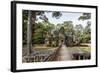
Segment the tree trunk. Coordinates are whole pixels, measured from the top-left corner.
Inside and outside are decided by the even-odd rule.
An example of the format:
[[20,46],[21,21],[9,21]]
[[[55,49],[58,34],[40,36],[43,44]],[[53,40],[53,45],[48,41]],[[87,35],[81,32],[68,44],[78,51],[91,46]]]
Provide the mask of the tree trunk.
[[32,38],[32,28],[31,30],[32,22],[32,11],[28,11],[28,18],[27,31],[27,46],[28,52],[27,50],[27,55],[30,55],[31,54],[32,44],[32,40],[31,42]]
[[35,23],[35,19],[36,17],[35,12],[29,11],[28,12],[28,19],[27,32],[27,46],[28,52],[27,50],[27,55],[29,55],[33,52],[32,49],[32,32],[34,32],[32,29],[32,28]]

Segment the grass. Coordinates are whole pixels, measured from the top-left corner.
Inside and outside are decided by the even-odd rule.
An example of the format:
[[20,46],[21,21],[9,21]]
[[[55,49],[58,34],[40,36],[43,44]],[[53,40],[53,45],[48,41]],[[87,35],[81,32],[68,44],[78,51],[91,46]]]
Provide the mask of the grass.
[[40,50],[54,50],[58,47],[50,47],[42,44],[36,45],[36,43],[33,47],[33,49]]
[[68,47],[69,50],[73,52],[91,52],[91,47],[80,47],[82,46],[78,47],[79,46],[75,47]]
[[[75,46],[73,47],[67,47],[67,49],[73,52],[91,52],[91,47],[87,46],[82,47],[84,46]],[[36,43],[33,47],[33,51],[34,49],[37,50],[54,50],[58,48],[59,47],[49,47],[45,45],[41,44],[37,45]]]
[[[91,47],[87,47],[79,46],[75,46],[73,47],[69,47],[65,48],[67,49],[72,53],[80,53],[78,52],[87,53],[85,52],[91,53]],[[45,50],[51,51],[52,50],[53,51],[57,49],[57,47],[51,47],[41,46],[37,45],[39,46],[35,46],[33,49],[40,51],[44,51],[42,50],[47,51]]]

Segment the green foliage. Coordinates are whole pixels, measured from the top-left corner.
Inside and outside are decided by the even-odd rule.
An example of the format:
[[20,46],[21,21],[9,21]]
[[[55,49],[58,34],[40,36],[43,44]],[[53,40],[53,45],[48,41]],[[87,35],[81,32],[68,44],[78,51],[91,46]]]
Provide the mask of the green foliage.
[[59,12],[56,11],[52,13],[52,17],[54,17],[58,19],[63,15],[61,14],[63,13]]
[[91,18],[91,13],[83,13],[82,17],[81,15],[78,20],[83,20],[83,21]]
[[23,10],[22,12],[23,14],[22,19],[23,17],[23,44],[24,46],[27,42],[27,25],[28,15],[28,11],[27,10]]
[[[61,24],[62,23],[55,25],[49,22],[48,18],[43,14],[46,12],[40,11],[35,11],[34,14],[35,12],[35,17],[37,18],[33,18],[36,19],[34,24],[32,24],[32,43],[35,44],[46,44],[47,46],[56,47],[60,45],[58,44],[63,43],[60,41],[64,40],[63,41],[67,46],[71,46],[75,44],[78,45],[80,45],[80,43],[89,43],[91,39],[91,24],[92,23],[88,22],[86,27],[83,27],[82,24],[79,24],[75,26],[73,26],[73,21],[66,21]],[[27,32],[28,16],[28,12],[27,10],[23,10],[23,44],[26,44],[27,42]],[[91,18],[90,13],[83,13],[83,15],[79,17],[79,20],[84,20],[89,19]],[[57,11],[53,12],[52,13],[52,17],[58,18],[57,19],[61,17],[62,13],[60,12],[55,12]],[[38,15],[40,20],[41,19],[42,21],[41,22],[37,21],[38,18],[37,17]]]
[[33,38],[32,39],[34,44],[40,44],[44,43],[44,39],[43,41],[44,37],[43,38],[42,33],[35,33]]

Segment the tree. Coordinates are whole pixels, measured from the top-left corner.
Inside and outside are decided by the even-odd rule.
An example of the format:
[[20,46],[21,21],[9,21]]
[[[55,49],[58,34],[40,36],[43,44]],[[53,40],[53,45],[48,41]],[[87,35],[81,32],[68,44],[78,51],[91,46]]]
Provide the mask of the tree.
[[[36,15],[42,15],[44,12],[41,11],[41,12],[36,11],[38,12],[34,11],[28,10],[30,11],[26,10],[24,10],[23,13],[23,21],[26,20],[27,20],[27,34],[26,32],[27,38],[27,55],[30,55],[32,51],[32,27],[34,26],[36,18]],[[34,32],[34,31],[33,30],[33,32]],[[24,34],[25,36],[25,33]]]
[[65,33],[68,37],[68,35],[72,35],[73,29],[73,22],[71,21],[65,21],[63,24],[63,25],[65,29],[65,30],[66,33]]
[[[33,11],[29,10],[28,12],[28,10],[24,10],[23,13],[23,22],[26,18],[28,24],[27,25],[27,43],[28,55],[31,54],[32,50],[32,35],[33,37],[32,31],[34,34],[34,29],[31,28],[34,27],[35,23],[35,22],[37,19],[36,15],[37,16],[39,16],[39,18],[46,22],[48,22],[48,18],[44,15],[44,11]],[[52,16],[58,19],[61,15],[61,13],[59,12],[52,12]],[[26,33],[23,34],[26,35]],[[26,38],[25,36],[24,39]],[[47,10],[47,12],[48,12],[48,11]],[[25,15],[24,16],[24,14],[25,14]]]
[[62,16],[62,13],[57,11],[56,11],[52,13],[52,17],[54,17],[58,19]]
[[38,12],[29,10],[28,13],[28,18],[27,31],[27,46],[28,52],[27,52],[29,56],[33,51],[32,50],[32,31],[34,34],[34,29],[31,28],[34,27],[36,18],[36,15],[41,15],[42,17],[43,12]]
[[27,43],[27,25],[28,17],[27,19],[28,15],[28,11],[26,10],[25,12],[23,9],[22,13],[23,11],[23,45],[24,47]]
[[91,24],[88,20],[87,25],[84,29],[83,32],[83,36],[84,36],[83,38],[83,42],[88,43],[92,42],[90,41],[91,39],[91,30],[90,26],[91,28]]
[[91,13],[83,13],[83,15],[79,17],[79,20],[84,20],[82,21],[87,20],[88,20],[87,22],[87,26],[84,28],[82,38],[82,42],[86,43],[90,42],[91,36],[91,30],[90,25],[91,27],[91,21],[89,21],[90,18],[91,20]]
[[[41,44],[46,44],[46,42],[51,42],[49,41],[49,38],[51,38],[50,36],[51,36],[52,33],[52,31],[54,29],[55,26],[54,26],[54,24],[51,24],[50,22],[45,22],[45,21],[39,22],[36,24],[36,26],[35,26],[35,33],[34,32],[33,43],[35,40],[42,39],[39,41],[37,43],[42,41],[42,43]],[[36,39],[34,39],[36,36],[39,36],[39,38]],[[35,35],[36,33],[37,35]],[[36,42],[35,43],[36,43]]]
[[91,19],[91,13],[82,13],[84,14],[77,19],[80,20],[84,20],[82,21],[86,20]]
[[82,37],[83,30],[83,26],[80,24],[78,25],[76,25],[75,28],[75,37],[76,39],[75,40],[77,45],[80,45]]

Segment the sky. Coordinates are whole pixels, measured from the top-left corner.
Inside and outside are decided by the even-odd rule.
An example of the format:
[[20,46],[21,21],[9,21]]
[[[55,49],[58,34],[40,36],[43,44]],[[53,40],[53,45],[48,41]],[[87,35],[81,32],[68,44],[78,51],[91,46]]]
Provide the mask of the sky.
[[55,25],[59,23],[63,23],[65,21],[73,21],[73,25],[76,26],[74,25],[81,24],[84,28],[87,24],[87,20],[83,21],[82,20],[78,20],[79,17],[82,16],[82,13],[78,13],[74,12],[76,13],[72,12],[62,12],[61,11],[62,15],[59,19],[57,19],[53,17],[52,16],[52,12],[45,12],[46,17],[48,18],[49,22],[55,24]]

